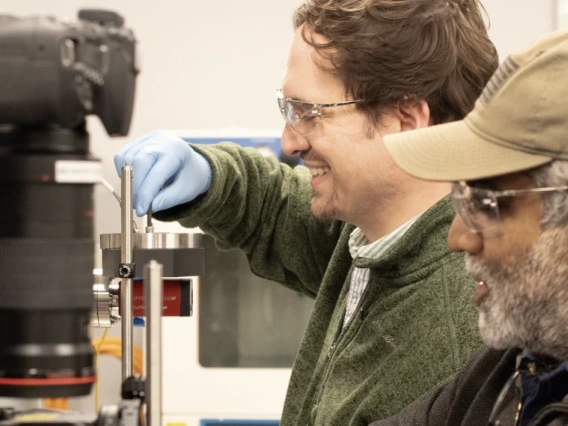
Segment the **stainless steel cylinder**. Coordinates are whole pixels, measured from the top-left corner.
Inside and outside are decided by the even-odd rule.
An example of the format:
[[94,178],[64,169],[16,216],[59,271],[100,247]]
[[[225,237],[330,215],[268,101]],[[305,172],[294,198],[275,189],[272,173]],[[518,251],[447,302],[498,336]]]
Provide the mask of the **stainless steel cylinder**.
[[161,426],[162,422],[162,343],[161,326],[163,291],[162,285],[163,271],[162,265],[157,262],[152,260],[144,267],[144,290],[146,325],[146,345],[145,349],[146,387],[146,406],[147,426]]
[[[132,278],[121,278],[121,317],[122,340],[122,379],[124,380],[133,375],[133,282]],[[122,167],[121,188],[121,196],[122,200],[121,209],[121,264],[131,264],[133,257],[132,237],[133,205],[132,179],[133,173],[131,166],[126,165]]]

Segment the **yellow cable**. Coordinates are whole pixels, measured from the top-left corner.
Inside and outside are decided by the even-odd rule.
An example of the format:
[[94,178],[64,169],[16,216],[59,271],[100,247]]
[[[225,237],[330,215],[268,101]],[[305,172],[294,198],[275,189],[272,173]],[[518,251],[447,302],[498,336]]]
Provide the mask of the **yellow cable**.
[[67,398],[48,398],[50,399],[45,399],[43,402],[43,408],[49,409],[60,410],[68,410],[68,406],[69,406]]

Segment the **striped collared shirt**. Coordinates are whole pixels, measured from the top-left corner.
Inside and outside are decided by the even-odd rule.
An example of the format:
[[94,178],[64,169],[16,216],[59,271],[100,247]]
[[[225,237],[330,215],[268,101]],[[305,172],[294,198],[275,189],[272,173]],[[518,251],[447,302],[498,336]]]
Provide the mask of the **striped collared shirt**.
[[[379,239],[373,243],[369,243],[369,241],[359,227],[350,234],[349,245],[350,254],[354,260],[358,258],[378,259],[390,250],[420,216],[420,214],[395,230]],[[347,297],[344,321],[344,326],[348,323],[356,309],[369,282],[370,276],[370,269],[355,267],[352,273],[349,291]]]

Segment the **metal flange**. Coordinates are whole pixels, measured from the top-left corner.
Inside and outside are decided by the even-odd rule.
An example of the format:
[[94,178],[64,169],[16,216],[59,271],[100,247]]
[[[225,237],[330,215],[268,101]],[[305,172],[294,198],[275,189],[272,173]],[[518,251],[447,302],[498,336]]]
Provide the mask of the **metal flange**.
[[[133,249],[170,249],[172,250],[179,249],[202,248],[202,233],[153,233],[132,233],[132,241]],[[121,234],[102,234],[100,237],[100,245],[102,250],[111,249],[121,249]]]
[[[157,233],[132,233],[133,256],[132,269],[132,277],[140,277],[142,270],[136,271],[133,265],[144,265],[153,260],[163,264],[163,272],[165,277],[179,277],[204,276],[205,272],[204,250],[202,244],[202,233]],[[121,261],[121,254],[122,234],[102,234],[100,242],[102,251],[102,274],[108,277],[116,278],[121,276],[124,265]]]

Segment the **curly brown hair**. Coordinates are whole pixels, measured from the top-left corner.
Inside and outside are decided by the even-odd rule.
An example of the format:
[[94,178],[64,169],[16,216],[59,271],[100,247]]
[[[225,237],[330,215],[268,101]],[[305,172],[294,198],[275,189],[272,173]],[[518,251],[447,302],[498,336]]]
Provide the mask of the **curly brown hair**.
[[[375,124],[380,120],[381,108],[398,104],[425,101],[429,104],[432,125],[461,119],[473,108],[475,101],[498,65],[497,52],[487,33],[487,28],[482,15],[483,7],[478,0],[308,0],[294,13],[294,27],[302,29],[302,36],[325,61],[317,61],[319,67],[337,77],[344,83],[346,94],[365,101],[358,105]],[[326,42],[314,41],[313,33],[323,36]]]

